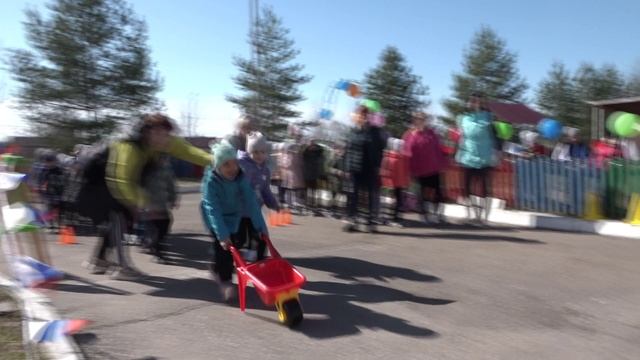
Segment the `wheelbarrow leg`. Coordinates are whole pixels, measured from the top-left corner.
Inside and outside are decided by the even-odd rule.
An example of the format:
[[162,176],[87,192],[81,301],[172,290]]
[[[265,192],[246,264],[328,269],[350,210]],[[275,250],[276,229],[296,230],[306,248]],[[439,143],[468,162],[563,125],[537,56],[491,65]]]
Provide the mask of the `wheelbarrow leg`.
[[240,309],[243,313],[244,312],[246,308],[246,288],[247,282],[246,278],[244,274],[238,273],[238,292]]

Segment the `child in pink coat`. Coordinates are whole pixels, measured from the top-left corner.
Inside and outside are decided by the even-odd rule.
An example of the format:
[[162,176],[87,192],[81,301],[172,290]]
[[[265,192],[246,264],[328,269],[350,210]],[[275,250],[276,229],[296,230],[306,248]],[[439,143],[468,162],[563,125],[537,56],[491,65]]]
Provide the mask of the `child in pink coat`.
[[413,118],[413,128],[407,131],[403,136],[404,142],[404,151],[409,160],[409,166],[410,174],[420,186],[419,203],[418,207],[421,211],[424,217],[425,222],[428,222],[428,210],[425,204],[427,190],[433,190],[434,196],[432,201],[435,207],[435,213],[438,217],[438,221],[443,221],[444,219],[440,205],[443,199],[440,176],[444,170],[446,165],[446,159],[439,138],[432,129],[427,126],[427,115],[422,112],[417,112]]

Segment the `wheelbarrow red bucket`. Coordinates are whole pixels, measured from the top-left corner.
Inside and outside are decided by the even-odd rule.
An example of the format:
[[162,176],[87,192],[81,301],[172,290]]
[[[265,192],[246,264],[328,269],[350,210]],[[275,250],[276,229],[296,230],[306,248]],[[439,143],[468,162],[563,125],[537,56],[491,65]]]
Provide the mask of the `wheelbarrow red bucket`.
[[304,317],[299,298],[299,290],[306,281],[305,276],[280,256],[268,237],[263,237],[272,257],[253,263],[247,264],[237,249],[231,245],[230,249],[237,269],[239,303],[241,311],[245,311],[246,305],[246,286],[251,282],[262,301],[266,305],[275,305],[278,312],[279,320],[284,324],[291,327],[300,323]]

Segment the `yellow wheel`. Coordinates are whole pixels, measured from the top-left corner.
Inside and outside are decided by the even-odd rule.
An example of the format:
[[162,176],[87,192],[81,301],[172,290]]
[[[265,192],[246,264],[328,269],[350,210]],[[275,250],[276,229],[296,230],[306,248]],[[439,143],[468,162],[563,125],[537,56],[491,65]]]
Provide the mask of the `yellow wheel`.
[[281,306],[281,311],[279,311],[279,318],[281,322],[291,328],[297,326],[303,319],[303,312],[300,304],[297,298],[296,298],[285,301]]
[[287,315],[283,310],[281,307],[278,310],[278,317],[280,322],[284,324],[288,323],[287,322]]

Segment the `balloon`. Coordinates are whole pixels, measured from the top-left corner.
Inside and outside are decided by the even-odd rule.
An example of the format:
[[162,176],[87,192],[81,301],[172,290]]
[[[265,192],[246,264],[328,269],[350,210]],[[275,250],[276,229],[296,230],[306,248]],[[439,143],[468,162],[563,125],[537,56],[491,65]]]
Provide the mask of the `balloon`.
[[560,122],[556,120],[552,119],[544,118],[546,119],[542,119],[538,125],[538,130],[543,137],[549,140],[555,140],[559,138],[562,134],[562,126]]
[[321,109],[319,115],[321,119],[324,119],[329,120],[333,116],[333,112],[331,110],[325,109]]
[[527,130],[524,130],[519,133],[520,142],[527,147],[531,147],[536,144],[535,143],[539,135],[535,132]]
[[523,130],[519,132],[518,136],[521,143],[525,143],[525,141],[527,137],[528,130]]
[[607,117],[606,123],[606,127],[608,131],[612,134],[616,134],[615,125],[618,118],[626,113],[621,111],[617,111],[612,113]]
[[353,83],[350,83],[348,87],[348,94],[352,97],[359,97],[360,95],[360,90],[359,86]]
[[622,115],[618,116],[615,122],[614,126],[615,134],[621,137],[633,137],[637,136],[640,131],[640,116],[633,114],[629,113],[625,113]]
[[497,137],[503,140],[510,140],[513,135],[513,129],[512,125],[506,122],[498,121],[499,122],[494,122],[494,126],[496,131]]
[[378,101],[367,99],[363,101],[362,105],[368,108],[370,111],[375,112],[379,112],[381,111],[381,107]]
[[335,87],[340,90],[344,90],[345,91],[349,89],[350,83],[349,82],[344,80],[341,80],[337,82]]

